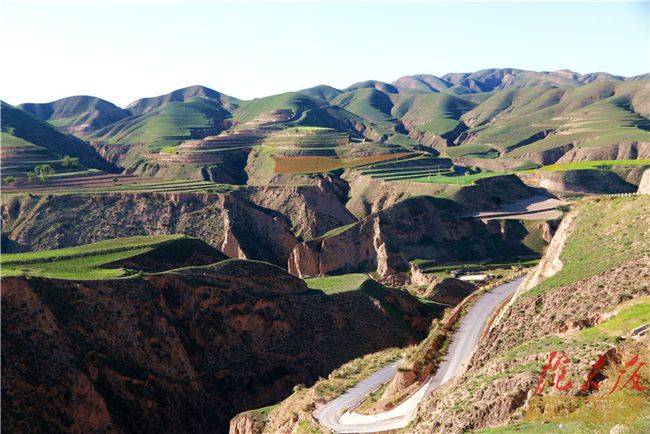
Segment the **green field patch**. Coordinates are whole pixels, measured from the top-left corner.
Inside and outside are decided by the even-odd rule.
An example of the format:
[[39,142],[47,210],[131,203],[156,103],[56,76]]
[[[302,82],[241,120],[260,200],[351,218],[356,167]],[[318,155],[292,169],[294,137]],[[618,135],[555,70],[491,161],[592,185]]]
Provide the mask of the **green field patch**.
[[527,293],[527,295],[534,296],[553,288],[567,285],[604,272],[627,261],[650,255],[650,238],[645,235],[649,226],[648,217],[650,213],[650,196],[612,198],[583,201],[573,223],[573,229],[569,234],[560,257],[564,266],[559,272],[545,280]]
[[590,328],[584,329],[578,332],[576,337],[585,340],[593,340],[625,335],[631,332],[633,329],[650,322],[650,297],[646,296],[631,302],[622,307],[615,315],[602,323]]
[[584,170],[585,169],[610,169],[614,167],[627,166],[650,166],[650,159],[636,159],[632,160],[609,160],[587,161],[555,164],[542,167],[541,170],[548,171]]
[[35,145],[25,140],[11,134],[7,132],[2,131],[0,134],[0,146],[6,148],[11,148],[9,147],[15,148],[20,147],[40,149]]
[[443,175],[425,176],[411,179],[408,181],[427,183],[444,184],[467,185],[473,185],[477,180],[507,174],[504,172],[486,172],[488,171],[472,174],[468,173],[463,175]]
[[329,231],[318,237],[316,238],[320,239],[325,238],[329,238],[340,234],[344,232],[355,225],[357,223],[355,222],[349,224],[334,228]]
[[0,259],[1,273],[2,277],[25,275],[65,279],[91,280],[127,277],[137,275],[138,271],[119,268],[104,268],[108,264],[150,252],[162,244],[187,237],[180,235],[159,235],[157,236],[146,236],[116,239],[75,247],[53,250],[12,254],[3,254]]
[[351,274],[347,274],[334,276],[320,277],[305,279],[305,281],[310,289],[320,290],[327,294],[332,294],[349,291],[358,290],[365,281],[369,279],[369,278],[366,274],[355,273]]

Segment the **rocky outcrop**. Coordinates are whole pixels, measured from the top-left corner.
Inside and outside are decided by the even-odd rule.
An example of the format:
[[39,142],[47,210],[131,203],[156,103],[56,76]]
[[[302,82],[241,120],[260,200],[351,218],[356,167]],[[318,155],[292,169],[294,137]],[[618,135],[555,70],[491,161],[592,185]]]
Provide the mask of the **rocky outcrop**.
[[536,193],[525,185],[519,178],[513,175],[498,176],[482,179],[471,185],[463,186],[448,184],[436,184],[412,182],[392,182],[352,173],[346,175],[349,186],[349,199],[346,206],[350,212],[358,218],[362,218],[409,198],[420,196],[442,196],[451,197],[459,204],[469,211],[478,210],[489,210],[498,208],[501,204],[531,197]]
[[275,212],[238,199],[228,194],[184,193],[108,193],[95,195],[91,194],[29,196],[23,199],[16,199],[2,204],[3,226],[8,229],[10,239],[34,250],[50,249],[90,243],[107,239],[140,235],[171,234],[180,233],[200,238],[232,257],[256,259],[284,265],[297,240],[291,231],[290,225]]
[[524,279],[517,292],[517,294],[523,293],[536,286],[542,281],[554,275],[562,269],[563,265],[562,261],[560,257],[567,239],[574,228],[572,224],[577,213],[573,212],[566,215],[558,227],[545,253],[540,262]]
[[[362,290],[329,296],[308,291],[304,282],[271,265],[254,261],[228,260],[212,266],[187,268],[165,273],[110,281],[74,281],[17,277],[2,278],[2,429],[11,432],[228,432],[228,420],[239,411],[263,406],[285,397],[296,383],[309,384],[349,359],[387,347],[408,345],[423,336],[430,320],[421,302],[401,291],[374,287],[372,296]],[[419,323],[419,332],[407,325]]]
[[540,187],[549,190],[559,192],[594,193],[600,194],[613,193],[626,193],[636,191],[636,186],[625,181],[613,171],[585,169],[583,170],[551,171],[538,171],[532,176]]
[[426,299],[440,303],[452,305],[456,305],[476,290],[476,286],[471,283],[452,278],[444,278],[439,282],[431,284],[427,289],[424,295]]
[[530,152],[519,155],[517,158],[523,159],[527,159],[537,164],[546,165],[557,163],[567,163],[581,161],[606,160],[646,159],[650,157],[650,143],[646,142],[622,142],[598,147],[580,146],[580,143],[571,143],[547,150]]
[[557,163],[567,163],[581,161],[614,160],[646,159],[650,158],[650,142],[630,142],[597,147],[580,147],[574,148],[566,152],[562,157],[557,160]]
[[650,170],[645,170],[645,171],[642,176],[641,180],[638,187],[638,193],[641,194],[650,194]]
[[258,206],[277,211],[289,222],[292,231],[298,239],[309,239],[317,237],[334,228],[355,222],[356,218],[344,207],[347,191],[347,184],[339,180],[327,177],[317,180],[316,185],[300,186],[246,188],[233,194],[244,197]]
[[[603,331],[596,329],[594,334],[575,335],[583,329],[601,324],[623,308],[649,295],[650,258],[640,252],[647,252],[647,243],[636,238],[635,254],[623,254],[631,248],[623,242],[623,231],[643,232],[647,226],[647,201],[639,198],[621,202],[595,201],[573,211],[564,219],[542,261],[519,289],[508,305],[501,308],[501,316],[489,326],[463,373],[446,385],[433,392],[420,406],[410,430],[415,433],[456,433],[520,422],[531,411],[537,411],[536,406],[541,404],[542,421],[548,417],[544,414],[544,401],[555,409],[560,408],[565,415],[555,413],[555,421],[574,420],[570,414],[575,406],[553,407],[553,403],[571,402],[589,405],[591,394],[598,393],[597,387],[581,391],[580,385],[601,355],[605,361],[600,394],[593,397],[594,401],[604,400],[616,377],[609,373],[622,369],[622,360],[628,360],[640,351],[647,351],[648,338],[639,342],[627,338],[625,328],[616,331],[616,339],[597,334]],[[573,381],[573,387],[563,391],[548,386],[541,396],[533,393],[542,369],[552,351],[565,351],[571,360],[566,366],[566,380]],[[597,249],[576,251],[576,244],[603,236],[616,241],[602,242],[609,249],[607,258],[588,258],[590,266],[586,269],[574,268],[583,278],[564,272],[570,261],[585,261],[585,255],[602,253]],[[527,291],[543,282],[547,285],[533,293]],[[594,224],[593,218],[607,219],[605,225]],[[618,217],[609,219],[604,216],[615,211]],[[617,416],[612,413],[608,422]],[[551,277],[553,283],[544,280]]]
[[453,212],[462,209],[450,200],[422,196],[404,200],[388,208],[368,216],[336,233],[300,243],[293,250],[288,261],[288,271],[299,276],[314,276],[350,272],[366,272],[377,271],[382,278],[409,270],[408,261],[415,259],[437,259],[446,261],[463,260],[474,260],[519,254],[524,255],[533,253],[520,242],[527,232],[521,228],[521,224],[515,221],[508,221],[501,224],[497,221],[482,222],[477,220],[454,218]]
[[563,145],[558,147],[542,151],[538,151],[523,153],[517,157],[523,160],[528,160],[536,164],[543,165],[548,165],[556,163],[563,156],[569,151],[574,148],[574,144],[570,143],[570,144]]
[[258,259],[284,265],[292,248],[300,240],[313,238],[334,228],[354,222],[355,218],[344,206],[346,183],[324,178],[316,185],[297,187],[247,187],[224,194],[188,193],[128,193],[52,195],[36,195],[14,196],[2,202],[2,221],[9,240],[36,250],[56,248],[88,243],[110,238],[140,235],[182,233],[201,238],[233,258]]
[[476,158],[463,157],[452,159],[453,164],[468,167],[478,167],[484,170],[495,171],[513,171],[522,165],[522,160],[505,158],[495,158],[491,159],[485,158]]
[[229,434],[256,434],[261,433],[264,427],[264,422],[258,415],[253,412],[245,412],[237,415],[230,421],[229,428]]

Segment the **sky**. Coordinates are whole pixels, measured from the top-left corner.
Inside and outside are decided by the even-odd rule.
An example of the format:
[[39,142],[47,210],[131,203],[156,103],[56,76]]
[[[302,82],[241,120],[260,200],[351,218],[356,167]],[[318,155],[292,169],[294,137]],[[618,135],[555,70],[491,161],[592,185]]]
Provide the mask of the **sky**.
[[650,2],[581,2],[540,1],[529,4],[514,0],[499,2],[340,2],[193,2],[141,0],[68,0],[64,1],[0,0],[0,36],[3,64],[0,70],[0,98],[10,103],[45,102],[73,95],[94,95],[123,106],[140,97],[160,95],[185,86],[201,84],[238,98],[249,99],[324,84],[340,88],[368,79],[391,82],[404,75],[424,73],[439,75],[449,72],[465,72],[494,67],[511,67],[535,70],[571,69],[580,73],[602,71],[628,76],[650,72]]

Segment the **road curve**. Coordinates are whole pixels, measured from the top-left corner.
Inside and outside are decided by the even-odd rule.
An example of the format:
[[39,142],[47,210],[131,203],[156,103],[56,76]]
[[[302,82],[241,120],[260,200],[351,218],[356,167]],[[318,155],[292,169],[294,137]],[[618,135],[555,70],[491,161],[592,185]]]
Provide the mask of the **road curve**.
[[392,379],[397,370],[398,362],[385,367],[366,378],[337,398],[316,410],[314,414],[319,423],[338,433],[368,433],[385,431],[405,427],[413,416],[420,402],[435,388],[447,382],[457,375],[461,368],[469,359],[477,344],[491,314],[508,296],[514,293],[523,279],[522,277],[494,288],[476,301],[462,319],[445,356],[435,375],[429,378],[421,388],[399,405],[389,411],[373,415],[362,415],[352,411],[360,403],[373,391]]

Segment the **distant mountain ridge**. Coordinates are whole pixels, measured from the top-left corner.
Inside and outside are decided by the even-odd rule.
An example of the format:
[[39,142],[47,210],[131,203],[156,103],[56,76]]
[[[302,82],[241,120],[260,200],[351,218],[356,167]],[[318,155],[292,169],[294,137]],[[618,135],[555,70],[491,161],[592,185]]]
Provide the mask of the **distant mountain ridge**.
[[[92,142],[109,161],[126,169],[154,174],[174,160],[211,162],[204,169],[214,172],[220,154],[200,152],[188,144],[191,158],[164,157],[179,153],[179,145],[223,133],[241,142],[239,160],[245,161],[248,150],[264,143],[265,137],[290,128],[330,128],[353,139],[373,142],[353,151],[365,156],[375,153],[422,150],[449,158],[514,158],[538,164],[552,164],[571,149],[646,145],[650,144],[650,74],[626,77],[600,72],[582,74],[567,70],[538,72],[512,68],[495,68],[465,73],[451,73],[440,76],[421,74],[403,76],[391,83],[368,79],[341,89],[325,85],[248,100],[243,100],[200,85],[178,89],[166,94],[138,99],[123,108],[93,96],[76,96],[40,104],[21,104],[19,108],[61,130]],[[320,154],[297,151],[291,156],[336,155],[335,151],[324,151]],[[253,158],[264,155],[268,164],[273,164],[272,154],[254,154]],[[194,176],[191,169],[182,176]]]
[[110,102],[93,96],[82,95],[63,98],[49,103],[31,103],[21,104],[17,107],[61,129],[71,133],[82,133],[94,130],[113,123],[131,115],[129,111],[121,108]]
[[[627,77],[603,72],[596,72],[581,74],[567,69],[555,71],[535,71],[512,68],[491,68],[473,72],[455,73],[447,73],[440,76],[429,74],[405,75],[390,83],[374,80],[368,80],[355,83],[341,90],[325,84],[303,89],[298,92],[327,101],[343,93],[363,88],[373,87],[383,92],[392,93],[408,90],[417,90],[439,92],[464,87],[471,93],[486,92],[498,89],[530,87],[536,85],[556,85],[579,86],[599,81],[633,81],[650,79],[650,73]],[[219,101],[230,109],[236,108],[243,101],[202,85],[194,85],[174,90],[169,93],[153,97],[140,98],[128,104],[123,110],[132,115],[140,114],[170,102],[185,102],[194,97],[200,97]],[[66,117],[80,112],[79,108],[85,104],[98,109],[111,109],[120,107],[108,101],[93,96],[79,95],[44,103],[23,103],[16,106],[42,119]],[[71,107],[76,108],[71,114]]]

